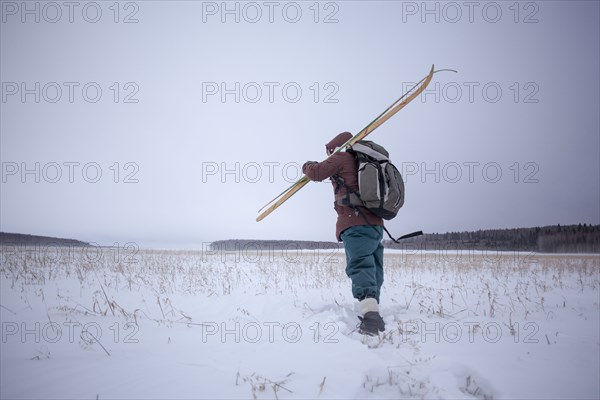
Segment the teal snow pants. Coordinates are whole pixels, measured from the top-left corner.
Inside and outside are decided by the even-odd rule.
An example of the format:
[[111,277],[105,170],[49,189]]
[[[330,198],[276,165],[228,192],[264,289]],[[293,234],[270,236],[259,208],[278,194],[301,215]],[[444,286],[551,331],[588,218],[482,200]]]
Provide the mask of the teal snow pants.
[[346,273],[352,282],[352,294],[356,299],[361,300],[367,297],[375,298],[379,304],[380,289],[383,283],[383,253],[384,249],[381,243],[383,236],[383,230],[381,226],[366,226],[353,226],[343,231],[341,235],[345,250],[346,256]]

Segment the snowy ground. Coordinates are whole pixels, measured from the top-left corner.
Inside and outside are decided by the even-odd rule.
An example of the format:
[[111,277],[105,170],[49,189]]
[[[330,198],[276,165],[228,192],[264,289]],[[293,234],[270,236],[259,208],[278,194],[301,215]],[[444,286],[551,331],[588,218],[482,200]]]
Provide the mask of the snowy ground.
[[2,327],[0,376],[1,398],[277,398],[281,399],[306,398],[545,398],[600,398],[600,256],[566,255],[557,256],[517,253],[387,253],[381,312],[388,326],[382,337],[366,339],[356,332],[356,307],[344,269],[344,256],[338,250],[253,252],[248,248],[236,253],[115,249],[39,249],[7,248],[2,251],[0,313]]

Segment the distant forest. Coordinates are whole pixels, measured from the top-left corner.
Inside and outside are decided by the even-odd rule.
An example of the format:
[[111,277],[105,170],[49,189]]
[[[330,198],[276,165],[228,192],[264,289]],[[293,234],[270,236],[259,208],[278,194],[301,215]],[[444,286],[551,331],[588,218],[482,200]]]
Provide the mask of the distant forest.
[[0,232],[0,244],[3,246],[60,246],[83,247],[90,246],[90,243],[79,241],[80,240],[58,238],[43,236]]
[[283,240],[255,240],[233,239],[212,242],[208,248],[212,251],[231,251],[240,250],[244,251],[253,250],[290,250],[307,249],[311,250],[320,249],[330,249],[341,248],[343,247],[342,243],[321,241],[305,241]]
[[[475,250],[520,251],[547,253],[600,253],[600,225],[579,224],[563,226],[559,225],[529,228],[501,229],[482,230],[466,232],[432,233],[413,238],[402,240],[397,244],[389,240],[384,240],[384,247],[394,249],[421,250]],[[317,241],[273,240],[249,240],[232,239],[212,242],[209,249],[213,251],[259,250],[334,249],[343,247],[342,243]],[[79,247],[90,246],[89,243],[77,240],[0,232],[0,246],[72,246]]]
[[483,250],[512,251],[530,251],[542,253],[600,253],[600,225],[579,224],[564,226],[560,225],[528,228],[481,230],[472,232],[458,232],[426,234],[421,236],[404,240],[397,244],[390,241],[384,241],[385,247],[402,249],[439,250],[456,248],[460,249]]
[[[484,250],[507,251],[525,251],[545,253],[600,253],[600,225],[579,224],[564,226],[559,225],[529,228],[501,229],[483,230],[467,232],[434,233],[403,240],[397,244],[389,240],[384,240],[384,247],[394,249],[443,250]],[[210,244],[210,250],[230,251],[258,249],[262,250],[301,249],[330,249],[343,247],[342,243],[332,242],[324,242],[281,240],[248,240],[233,239],[216,241]]]

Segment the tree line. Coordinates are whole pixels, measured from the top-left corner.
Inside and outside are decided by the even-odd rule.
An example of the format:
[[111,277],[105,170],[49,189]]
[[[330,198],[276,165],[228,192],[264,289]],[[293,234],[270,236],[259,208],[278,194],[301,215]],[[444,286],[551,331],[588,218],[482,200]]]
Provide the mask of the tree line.
[[544,253],[600,253],[600,225],[583,224],[563,226],[558,225],[528,228],[500,229],[426,234],[421,236],[404,240],[397,244],[390,241],[384,241],[385,247],[400,249],[441,250],[457,248],[462,249],[508,251],[530,251]]
[[91,245],[89,243],[77,240],[51,237],[34,235],[14,233],[0,232],[0,245],[5,246],[54,246],[77,247],[86,247]]
[[[495,229],[472,231],[440,233],[430,233],[417,237],[403,240],[398,243],[388,240],[384,240],[384,246],[391,249],[422,250],[475,250],[516,251],[550,253],[600,253],[600,225],[579,224],[563,226],[559,225],[529,228]],[[249,240],[231,239],[212,242],[209,248],[214,251],[259,250],[332,249],[344,247],[341,243],[333,242],[313,241],[277,240]]]
[[310,250],[323,249],[332,249],[341,248],[342,244],[337,242],[317,241],[278,240],[254,240],[230,239],[228,240],[221,240],[212,242],[209,247],[209,250],[214,251],[231,251],[264,250],[302,250],[306,249]]
[[[458,249],[508,251],[522,251],[546,253],[600,253],[600,225],[583,224],[563,226],[559,225],[527,228],[499,229],[441,233],[429,233],[418,237],[406,239],[396,243],[389,240],[384,240],[384,247],[393,249],[446,250]],[[341,243],[324,241],[270,240],[251,240],[231,239],[212,242],[209,250],[234,251],[263,250],[334,249],[343,247]],[[89,246],[89,243],[76,240],[0,232],[0,242],[2,246],[26,245],[71,246]]]

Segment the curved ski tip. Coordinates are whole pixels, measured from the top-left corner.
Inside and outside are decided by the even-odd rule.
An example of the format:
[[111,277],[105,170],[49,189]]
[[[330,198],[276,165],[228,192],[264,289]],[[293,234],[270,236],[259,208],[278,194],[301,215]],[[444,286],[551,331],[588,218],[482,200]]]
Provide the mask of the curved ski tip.
[[440,70],[436,70],[435,73],[442,72],[451,72],[458,73],[458,71],[453,69],[438,69]]

